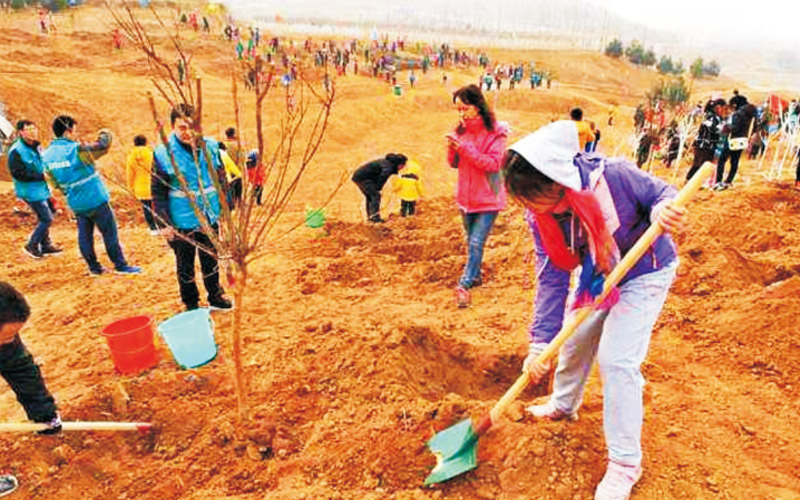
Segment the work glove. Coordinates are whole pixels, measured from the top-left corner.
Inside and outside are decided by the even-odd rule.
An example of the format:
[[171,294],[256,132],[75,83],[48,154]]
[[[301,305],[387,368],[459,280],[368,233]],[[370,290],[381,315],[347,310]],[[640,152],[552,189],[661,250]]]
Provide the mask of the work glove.
[[60,433],[62,429],[62,423],[60,415],[57,412],[52,419],[40,423],[46,424],[49,428],[39,431],[38,430],[38,434],[47,435],[51,435]]
[[523,372],[528,374],[532,383],[537,383],[552,369],[552,358],[544,363],[538,363],[535,361],[548,345],[548,343],[540,342],[531,342],[529,345],[529,352],[523,364]]
[[103,128],[98,131],[98,140],[103,143],[106,148],[110,147],[113,140],[113,135],[111,131],[107,128]]

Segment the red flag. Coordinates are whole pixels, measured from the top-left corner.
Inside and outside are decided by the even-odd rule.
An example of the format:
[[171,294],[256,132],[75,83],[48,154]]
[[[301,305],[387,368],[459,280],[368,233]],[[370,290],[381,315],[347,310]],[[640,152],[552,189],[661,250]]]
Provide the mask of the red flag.
[[784,112],[788,107],[788,102],[779,96],[775,94],[770,94],[768,98],[768,103],[769,109],[772,114],[778,114]]

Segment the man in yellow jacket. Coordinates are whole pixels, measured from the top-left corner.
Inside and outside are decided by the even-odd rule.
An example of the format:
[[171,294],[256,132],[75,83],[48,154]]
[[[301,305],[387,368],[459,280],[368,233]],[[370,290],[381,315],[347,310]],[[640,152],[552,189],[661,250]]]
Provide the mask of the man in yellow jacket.
[[419,164],[412,160],[408,160],[404,169],[400,172],[400,176],[393,181],[393,190],[398,194],[401,201],[401,208],[400,215],[403,217],[414,215],[416,208],[416,203],[424,194],[423,186],[420,178],[421,172],[421,168]]
[[128,153],[126,170],[127,176],[127,185],[134,195],[140,202],[143,208],[144,216],[151,235],[158,235],[158,226],[155,220],[152,209],[151,180],[151,173],[153,161],[153,151],[147,145],[147,138],[143,135],[137,135],[134,139],[134,148]]

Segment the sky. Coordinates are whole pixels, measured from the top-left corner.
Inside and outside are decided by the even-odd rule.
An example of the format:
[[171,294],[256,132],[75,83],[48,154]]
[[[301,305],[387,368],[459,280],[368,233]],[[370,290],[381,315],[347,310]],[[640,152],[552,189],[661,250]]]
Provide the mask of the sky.
[[796,0],[727,0],[668,0],[661,2],[650,0],[585,0],[607,10],[627,20],[657,29],[674,32],[688,37],[692,41],[721,41],[745,40],[753,38],[785,44],[792,43],[791,50],[800,49],[800,1]]

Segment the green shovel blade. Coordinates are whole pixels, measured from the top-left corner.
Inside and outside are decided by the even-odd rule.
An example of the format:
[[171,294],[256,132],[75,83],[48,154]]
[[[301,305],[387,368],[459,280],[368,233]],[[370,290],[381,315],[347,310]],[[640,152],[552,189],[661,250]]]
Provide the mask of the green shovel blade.
[[424,483],[425,486],[443,482],[477,467],[477,435],[469,418],[435,434],[428,442],[427,445],[437,458],[437,464],[426,479]]

